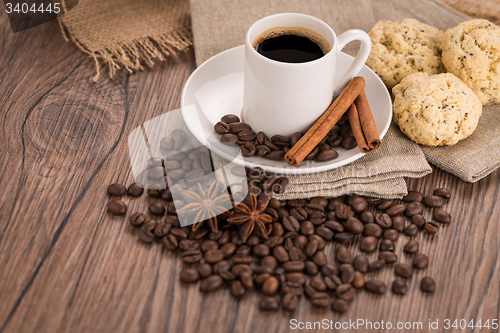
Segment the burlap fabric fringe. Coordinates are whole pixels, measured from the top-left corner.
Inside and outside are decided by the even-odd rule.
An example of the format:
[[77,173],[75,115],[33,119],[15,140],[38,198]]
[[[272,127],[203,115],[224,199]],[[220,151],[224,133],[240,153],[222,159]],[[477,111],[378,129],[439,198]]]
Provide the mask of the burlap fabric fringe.
[[144,66],[153,67],[155,59],[164,61],[166,57],[179,51],[186,51],[192,43],[192,37],[189,4],[187,0],[109,0],[105,1],[89,0],[81,0],[74,8],[59,18],[59,22],[63,31],[65,38],[71,40],[83,51],[90,55],[95,60],[97,72],[93,79],[95,83],[100,78],[100,63],[104,63],[108,67],[110,79],[114,76],[118,70],[123,68],[130,73],[139,70],[143,70]]

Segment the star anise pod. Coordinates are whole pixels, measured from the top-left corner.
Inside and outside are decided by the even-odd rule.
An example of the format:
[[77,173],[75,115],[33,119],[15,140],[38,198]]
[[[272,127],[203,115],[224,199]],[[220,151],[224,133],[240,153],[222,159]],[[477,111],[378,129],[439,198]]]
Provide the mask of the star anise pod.
[[181,214],[192,215],[194,223],[192,227],[193,231],[197,230],[202,224],[202,223],[206,221],[211,229],[214,233],[218,232],[218,223],[217,216],[229,210],[224,205],[225,200],[229,202],[229,198],[226,193],[222,194],[219,194],[221,183],[215,179],[206,192],[199,182],[195,191],[180,189],[187,202],[183,207],[177,210],[177,214]]
[[266,224],[272,222],[272,217],[265,213],[270,197],[263,193],[258,196],[250,190],[248,197],[245,200],[234,207],[234,215],[227,220],[229,223],[239,225],[240,235],[245,243],[247,239],[255,230],[256,234],[262,238],[267,238],[267,233]]

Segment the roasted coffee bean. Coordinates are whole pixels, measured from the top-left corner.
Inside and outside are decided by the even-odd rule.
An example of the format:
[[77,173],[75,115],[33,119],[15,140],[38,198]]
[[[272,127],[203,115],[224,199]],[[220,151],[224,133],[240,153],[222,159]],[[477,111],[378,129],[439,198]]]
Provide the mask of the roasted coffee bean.
[[318,145],[319,152],[321,153],[322,151],[331,150],[332,148],[328,143],[324,142],[320,142]]
[[321,237],[317,235],[313,234],[315,235],[310,235],[308,238],[309,241],[313,241],[314,240],[318,241],[318,250],[323,250],[326,245],[326,244],[325,240]]
[[319,149],[317,146],[303,159],[306,160],[314,160],[318,154],[319,153]]
[[162,241],[164,245],[167,249],[171,251],[175,251],[177,249],[178,245],[178,241],[176,237],[174,235],[170,234],[165,237],[162,238]]
[[305,284],[307,277],[306,275],[300,272],[291,272],[285,274],[286,281],[294,282],[297,283],[301,285]]
[[334,136],[330,136],[332,137],[328,138],[327,143],[331,145],[333,148],[340,147],[342,145],[343,139],[341,136],[336,135]]
[[370,223],[374,223],[375,219],[375,217],[373,213],[369,211],[366,210],[362,212],[361,213],[359,216],[359,220],[364,224]]
[[282,263],[290,260],[289,255],[285,248],[283,246],[279,245],[279,246],[274,247],[272,251],[273,255],[276,259],[278,262]]
[[187,234],[183,229],[179,228],[171,228],[170,233],[174,235],[177,239],[181,240],[182,239],[186,239],[188,235]]
[[389,239],[394,242],[395,241],[399,238],[399,232],[394,229],[386,229],[383,234],[382,237],[386,239]]
[[181,169],[176,169],[171,171],[170,171],[167,173],[168,177],[174,181],[180,180],[181,179],[185,176],[187,172],[185,170]]
[[293,134],[290,140],[290,146],[292,146],[293,147],[300,139],[303,135],[302,133],[298,132],[297,132]]
[[438,222],[448,224],[451,222],[451,215],[448,213],[440,209],[435,209],[433,212],[433,219]]
[[418,242],[414,240],[411,240],[404,246],[403,251],[406,253],[410,254],[414,254],[418,252],[419,248],[419,244]]
[[228,133],[229,133],[230,129],[230,127],[227,123],[223,122],[217,122],[214,126],[214,128],[215,132],[221,135]]
[[389,239],[382,239],[379,246],[381,252],[382,251],[390,251],[394,252],[395,248],[395,245],[393,241]]
[[245,288],[245,289],[249,290],[253,288],[254,281],[253,280],[252,274],[246,271],[242,271],[240,274],[240,278],[242,283]]
[[348,206],[342,203],[341,203],[337,205],[335,209],[335,214],[337,218],[344,220],[348,218],[349,216]]
[[377,205],[377,209],[384,211],[385,211],[390,208],[394,205],[394,200],[383,200]]
[[358,235],[362,233],[364,229],[364,226],[362,222],[356,218],[354,217],[349,217],[345,223],[344,224],[348,231],[355,235]]
[[427,267],[429,262],[429,260],[427,256],[421,253],[419,253],[415,255],[412,262],[412,266],[417,269],[423,269]]
[[290,215],[297,219],[299,221],[303,221],[307,219],[308,215],[305,209],[301,207],[298,207],[290,209]]
[[330,199],[327,208],[329,210],[336,210],[336,207],[341,204],[343,204],[343,202],[341,198],[332,198],[334,199]]
[[237,134],[243,131],[246,131],[251,130],[250,126],[244,123],[238,122],[233,122],[235,123],[230,123],[228,124],[230,128],[230,133],[235,134]]
[[259,303],[259,307],[261,310],[270,311],[275,311],[279,309],[279,300],[274,297],[270,296],[265,296],[263,297],[262,297]]
[[351,254],[350,250],[343,246],[340,246],[335,249],[335,258],[340,262],[345,263],[349,263],[351,260]]
[[333,301],[332,306],[332,310],[335,312],[339,313],[343,313],[347,311],[348,309],[348,305],[346,301],[342,299],[337,299]]
[[152,202],[149,206],[149,212],[154,215],[159,216],[163,216],[165,213],[165,208],[161,203],[157,202],[153,203]]
[[191,231],[190,236],[191,239],[195,239],[198,240],[203,238],[206,237],[209,231],[207,227],[199,227],[201,228],[197,228],[195,231]]
[[334,159],[338,157],[338,152],[334,150],[330,149],[331,150],[324,150],[319,152],[315,157],[316,161],[319,162],[329,161]]
[[202,169],[193,169],[185,174],[185,176],[184,176],[187,181],[191,181],[202,177],[205,175],[205,171]]
[[427,207],[436,208],[441,207],[444,205],[444,201],[442,197],[435,195],[429,195],[431,196],[426,196],[423,201],[424,203]]
[[323,292],[321,291],[326,291],[327,288],[324,282],[319,278],[312,278],[310,281],[310,285],[317,291]]
[[385,213],[381,213],[383,214],[377,214],[375,217],[375,221],[381,228],[386,229],[390,228],[392,225],[392,219],[390,215]]
[[334,275],[332,276],[326,276],[324,279],[325,284],[329,290],[336,290],[337,287],[342,284],[341,278],[335,275]]
[[[232,258],[234,264],[251,264],[253,261],[253,257],[247,254],[234,254]],[[248,246],[249,251],[251,250],[250,246],[249,248]]]
[[429,222],[424,225],[424,229],[425,229],[427,233],[432,234],[436,234],[439,230],[439,225],[437,223],[433,222]]
[[122,201],[117,199],[112,199],[108,204],[107,208],[108,212],[109,212],[114,215],[123,215],[126,213],[127,209],[127,208],[126,204]]
[[297,219],[293,216],[288,216],[284,218],[283,217],[282,222],[283,228],[287,231],[298,231],[301,225]]
[[[266,213],[267,214],[271,216],[273,222],[276,222],[279,218],[279,216],[276,210],[270,207],[267,207],[265,211]],[[273,230],[274,232],[274,227]]]
[[283,244],[284,240],[283,237],[279,236],[271,236],[262,243],[270,248],[273,248],[279,245]]
[[158,222],[156,220],[152,219],[151,220],[147,220],[141,227],[141,229],[148,230],[152,232],[154,231],[155,227],[156,227]]
[[303,293],[303,289],[302,284],[295,282],[290,281],[286,281],[285,275],[281,274],[279,278],[276,276],[279,282],[282,287],[282,291],[285,293],[291,293],[296,295],[299,296]]
[[405,226],[406,223],[404,218],[401,216],[395,216],[393,217],[392,218],[392,228],[398,232],[404,232]]
[[229,230],[225,230],[222,234],[218,240],[217,240],[220,245],[223,245],[227,243],[231,240],[231,235]]
[[293,311],[297,308],[299,301],[299,297],[296,295],[292,293],[287,293],[283,296],[282,301],[283,307],[284,309],[289,311]]
[[144,191],[144,187],[142,184],[138,183],[133,183],[128,187],[127,194],[133,197],[138,197],[142,195]]
[[136,227],[140,227],[146,220],[146,216],[144,214],[137,212],[136,212],[129,217],[129,220],[130,224]]
[[421,281],[420,288],[423,292],[434,293],[436,288],[436,284],[434,280],[430,277],[424,277]]
[[[263,284],[267,279],[271,277],[272,272],[270,273],[259,273],[255,272],[258,270],[254,269],[254,273],[256,273],[257,274],[254,280],[254,283],[259,286],[262,286]],[[260,267],[262,266],[257,266]]]
[[231,272],[237,276],[239,278],[242,272],[246,272],[252,275],[253,273],[253,269],[247,264],[236,264],[238,265],[234,265],[231,269]]
[[341,279],[343,283],[350,283],[353,281],[354,277],[354,273],[355,271],[353,266],[347,263],[344,263],[339,266],[340,276]]
[[364,255],[357,255],[353,260],[352,264],[355,269],[356,270],[362,272],[362,273],[366,273],[368,270],[369,263],[368,258]]
[[304,249],[307,244],[308,244],[308,240],[306,236],[302,235],[298,235],[293,241],[294,246],[299,248]]
[[204,257],[205,261],[208,263],[213,264],[224,259],[224,253],[219,249],[212,249],[205,252]]
[[299,261],[296,260],[292,261],[284,262],[282,266],[285,271],[290,272],[299,272],[303,271],[305,267],[305,263],[303,261]]
[[364,287],[365,281],[365,275],[362,273],[358,271],[355,271],[354,274],[354,278],[352,282],[353,287],[360,289]]
[[347,149],[345,150],[350,150],[356,147],[357,145],[357,144],[356,140],[354,136],[347,136],[349,137],[345,137],[342,141],[342,148]]
[[171,201],[173,200],[171,192],[172,191],[168,188],[169,189],[164,190],[161,195],[161,198],[166,201]]
[[[235,257],[237,255],[248,255],[251,253],[252,249],[251,247],[246,244],[241,244],[236,251]],[[233,237],[234,235],[231,237],[231,241],[236,244],[240,244],[241,242],[235,237]],[[239,237],[239,236],[237,233],[236,235]],[[234,259],[234,256],[233,257]]]
[[221,271],[227,271],[231,270],[232,264],[225,260],[222,260],[213,265],[213,272],[216,274],[220,274]]
[[152,243],[154,240],[154,236],[155,238],[153,231],[142,227],[138,231],[138,236],[140,240],[146,243]]
[[425,224],[426,222],[424,216],[420,214],[416,214],[411,217],[411,223],[415,224],[418,228],[422,228]]
[[360,197],[357,197],[352,200],[352,205],[351,205],[354,212],[359,213],[366,211],[367,207],[368,209],[368,204],[366,200],[364,198]]
[[363,238],[360,243],[360,249],[364,252],[365,252],[369,253],[374,251],[377,247],[378,243],[378,239],[372,236],[367,236]]
[[189,251],[184,251],[181,256],[182,261],[185,263],[190,264],[198,262],[202,259],[203,255],[202,255],[201,251],[197,250],[187,250]]
[[174,149],[179,149],[182,145],[182,143],[186,141],[187,137],[187,135],[185,131],[181,129],[174,129],[171,134],[170,136],[171,138],[174,142]]
[[292,247],[289,251],[290,260],[295,260],[304,261],[307,259],[307,255],[305,253],[304,249],[296,247]]
[[271,138],[271,142],[279,147],[283,147],[291,145],[290,144],[290,139],[284,136],[280,135],[273,135]]
[[285,231],[281,223],[280,223],[274,222],[276,223],[272,223],[272,236],[282,236],[285,232]]
[[383,230],[380,225],[373,223],[368,223],[364,225],[364,227],[363,234],[366,236],[372,236],[378,238],[382,236],[383,232]]
[[283,151],[277,150],[267,153],[264,157],[267,159],[272,160],[282,160],[284,156],[285,155]]
[[321,237],[325,240],[328,241],[332,239],[334,235],[334,232],[330,229],[323,226],[320,226],[316,228],[315,233]]
[[347,301],[351,299],[355,296],[356,292],[356,291],[350,283],[344,283],[346,284],[341,284],[336,287],[335,291],[335,295],[336,297]]
[[388,251],[383,251],[379,253],[379,259],[382,259],[387,264],[395,263],[397,260],[397,256],[394,252]]
[[260,184],[261,189],[265,191],[269,191],[274,183],[276,178],[275,174],[272,174],[270,175],[262,181],[261,186]]
[[317,226],[321,225],[322,223],[326,221],[326,217],[324,213],[322,212],[315,212],[317,213],[313,213],[308,217],[311,222],[312,223]]
[[233,114],[226,114],[228,115],[224,115],[221,119],[221,121],[226,123],[228,124],[237,122],[241,122],[240,121],[239,117]]
[[340,274],[340,272],[338,268],[332,264],[328,264],[328,263],[321,267],[321,273],[325,276],[332,276],[336,275],[336,276]]
[[[203,241],[201,245],[201,248],[202,252],[206,252],[210,250],[212,250],[219,249],[219,245],[216,241],[208,239],[204,241]],[[229,243],[228,243],[226,244],[231,244]]]
[[403,263],[400,263],[395,265],[395,271],[394,269],[395,274],[405,279],[407,279],[411,277],[413,272],[413,269],[409,266]]
[[244,143],[246,144],[240,146],[240,149],[243,157],[250,157],[254,156],[256,152],[256,148],[252,143],[248,142]]
[[235,280],[231,282],[230,291],[233,296],[238,298],[244,295],[246,291],[246,290],[241,281],[237,280]]
[[438,188],[434,190],[433,195],[448,199],[452,196],[451,195],[449,191],[447,189],[443,188]]
[[369,205],[375,205],[375,206],[380,204],[382,201],[382,199],[378,198],[368,197],[370,198],[366,198],[367,201]]
[[401,199],[405,202],[409,203],[414,202],[422,202],[424,195],[421,193],[417,191],[408,191],[408,194]]
[[287,187],[289,183],[289,179],[286,177],[278,177],[274,183],[271,188],[272,192],[277,194],[281,194],[285,192]]
[[347,232],[341,232],[343,233],[339,233],[335,234],[334,239],[334,241],[344,244],[350,242],[354,237],[355,236],[351,233]]
[[210,292],[214,291],[218,289],[222,286],[223,282],[223,280],[221,276],[217,275],[211,275],[201,280],[200,286],[200,290],[204,292]]
[[401,295],[405,295],[407,293],[408,287],[405,281],[400,279],[395,279],[392,285],[392,292],[395,294]]
[[408,208],[403,204],[398,204],[396,205],[395,205],[386,210],[386,214],[392,217],[395,216],[402,214]]
[[309,221],[306,220],[301,223],[300,224],[300,232],[304,235],[308,236],[313,234],[315,232],[315,228],[313,224]]
[[377,294],[383,294],[385,293],[387,288],[385,283],[379,280],[371,280],[365,282],[365,286],[364,286],[367,291]]
[[409,217],[411,217],[416,214],[422,214],[424,210],[424,205],[420,202],[412,202],[406,206],[405,215]]
[[331,300],[329,295],[327,293],[323,292],[317,292],[311,296],[311,302],[313,306],[320,307],[326,307],[330,304]]
[[184,268],[180,273],[180,277],[181,281],[188,283],[193,283],[199,280],[199,274],[197,270],[196,269],[188,268]]
[[154,233],[157,237],[161,238],[167,235],[169,232],[172,226],[170,223],[166,223],[162,221],[155,226]]
[[344,232],[345,230],[344,226],[340,223],[336,221],[326,221],[324,224],[324,226],[338,233]]
[[177,169],[181,167],[180,163],[177,161],[172,160],[170,161],[165,161],[164,164],[165,169],[169,170],[173,170]]
[[225,144],[230,145],[236,145],[236,144],[239,140],[237,136],[233,134],[229,133],[225,134],[224,134],[220,137],[220,141]]
[[316,265],[321,267],[322,266],[327,263],[327,258],[325,253],[321,251],[317,251],[312,258],[312,260]]
[[411,237],[416,236],[419,230],[418,226],[414,224],[410,224],[410,225],[406,227],[404,232],[405,234],[406,235]]
[[305,253],[306,251],[307,256],[312,257],[316,252],[318,248],[319,242],[315,240],[309,242],[308,243],[305,248]]
[[253,253],[258,257],[264,257],[268,255],[269,255],[270,251],[269,247],[263,244],[258,244],[253,247]]
[[251,130],[243,130],[245,131],[240,131],[237,135],[239,140],[244,141],[252,141],[256,139],[256,133],[255,133]]
[[279,284],[278,280],[274,277],[270,277],[266,279],[262,285],[262,290],[265,294],[269,295],[273,295],[277,292],[279,288]]
[[200,160],[202,168],[206,171],[207,171],[211,172],[212,170],[211,158],[207,152],[205,152],[200,155]]
[[115,184],[110,184],[107,189],[107,192],[112,195],[119,196],[121,196],[127,193],[127,189],[123,184],[117,183],[113,183]]
[[383,259],[379,259],[369,264],[368,269],[369,272],[377,271],[381,269],[385,264],[385,261]]
[[165,151],[172,150],[174,147],[174,142],[171,138],[167,137],[165,137],[160,140],[160,148],[163,150],[167,150]]

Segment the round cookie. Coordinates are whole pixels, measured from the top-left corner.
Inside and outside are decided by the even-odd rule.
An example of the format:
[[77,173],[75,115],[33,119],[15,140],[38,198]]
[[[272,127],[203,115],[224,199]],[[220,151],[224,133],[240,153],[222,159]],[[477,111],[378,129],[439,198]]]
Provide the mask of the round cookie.
[[500,103],[500,27],[486,20],[480,19],[476,19],[461,23],[457,26],[446,31],[443,36],[441,45],[442,49],[442,60],[447,71],[455,75],[467,84],[479,97],[483,105],[487,105],[496,103]]
[[444,73],[431,76],[424,73],[417,73],[408,76],[392,89],[395,98],[393,106],[393,120],[405,135],[415,142],[427,146],[453,145],[472,134],[476,128],[482,112],[482,106],[478,97],[466,84],[450,73]]
[[387,21],[378,21],[369,33],[372,43],[371,51],[366,63],[375,73],[379,75],[389,90],[407,76],[414,73],[423,72],[430,74],[437,74],[445,71],[444,67],[441,60],[440,45],[443,32],[438,29],[423,23],[415,19],[405,19],[397,22]]

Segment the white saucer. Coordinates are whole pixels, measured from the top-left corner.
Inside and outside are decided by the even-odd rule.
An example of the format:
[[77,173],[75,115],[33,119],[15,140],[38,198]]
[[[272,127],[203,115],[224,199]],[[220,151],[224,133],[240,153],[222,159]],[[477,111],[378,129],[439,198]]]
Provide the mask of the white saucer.
[[[361,158],[364,154],[360,152],[358,147],[351,150],[345,150],[341,148],[335,148],[339,155],[336,159],[324,162],[304,161],[297,167],[291,167],[284,161],[274,161],[259,157],[244,158],[239,151],[239,147],[225,145],[219,142],[220,136],[212,129],[224,114],[235,114],[239,116],[242,108],[243,96],[244,46],[242,45],[225,51],[209,59],[193,72],[184,86],[181,99],[182,115],[187,126],[192,133],[200,142],[219,156],[236,164],[247,167],[261,167],[266,171],[281,174],[308,174],[338,168]],[[365,65],[358,75],[364,77],[366,81],[365,91],[371,107],[381,138],[385,135],[390,125],[392,117],[392,102],[387,89],[379,77]],[[344,53],[339,53],[338,58],[337,79],[341,77],[352,61],[352,57]]]

